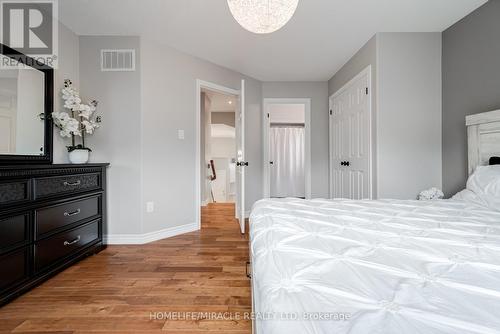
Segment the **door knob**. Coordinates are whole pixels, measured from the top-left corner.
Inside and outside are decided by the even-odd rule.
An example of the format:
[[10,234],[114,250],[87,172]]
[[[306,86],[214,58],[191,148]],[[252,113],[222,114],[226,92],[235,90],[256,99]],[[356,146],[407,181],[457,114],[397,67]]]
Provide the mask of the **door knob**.
[[274,161],[270,161],[270,165],[274,165]]

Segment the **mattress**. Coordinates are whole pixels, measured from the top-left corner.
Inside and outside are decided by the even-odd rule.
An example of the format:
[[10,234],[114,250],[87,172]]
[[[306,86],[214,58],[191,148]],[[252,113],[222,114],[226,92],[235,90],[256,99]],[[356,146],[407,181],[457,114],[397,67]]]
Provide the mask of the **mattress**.
[[250,217],[250,230],[254,316],[254,331],[259,334],[326,333],[330,334],[351,333],[426,333],[500,333],[500,213],[470,202],[454,200],[432,201],[366,201],[282,199],[260,201],[255,204]]

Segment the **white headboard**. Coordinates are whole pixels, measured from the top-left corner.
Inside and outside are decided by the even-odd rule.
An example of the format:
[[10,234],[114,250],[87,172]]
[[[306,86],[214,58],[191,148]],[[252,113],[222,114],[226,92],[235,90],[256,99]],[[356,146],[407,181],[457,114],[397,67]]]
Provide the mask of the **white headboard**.
[[491,156],[500,156],[500,110],[494,111],[471,115],[466,117],[466,122],[468,137],[468,153],[469,175],[475,170],[477,166],[487,165]]

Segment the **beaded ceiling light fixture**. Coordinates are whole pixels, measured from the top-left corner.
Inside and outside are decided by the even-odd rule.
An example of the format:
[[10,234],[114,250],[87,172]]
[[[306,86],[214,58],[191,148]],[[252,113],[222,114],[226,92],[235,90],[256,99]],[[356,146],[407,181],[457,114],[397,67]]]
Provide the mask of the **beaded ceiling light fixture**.
[[244,28],[251,32],[259,34],[266,34],[274,32],[283,27],[293,16],[297,8],[299,0],[227,0],[231,12],[236,21]]

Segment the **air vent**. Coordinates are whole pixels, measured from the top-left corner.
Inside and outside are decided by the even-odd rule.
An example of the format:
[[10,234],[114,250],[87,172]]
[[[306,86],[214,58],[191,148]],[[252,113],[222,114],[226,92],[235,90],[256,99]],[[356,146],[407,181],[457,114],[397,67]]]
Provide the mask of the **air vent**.
[[101,71],[135,71],[135,49],[116,49],[114,50],[101,50]]

